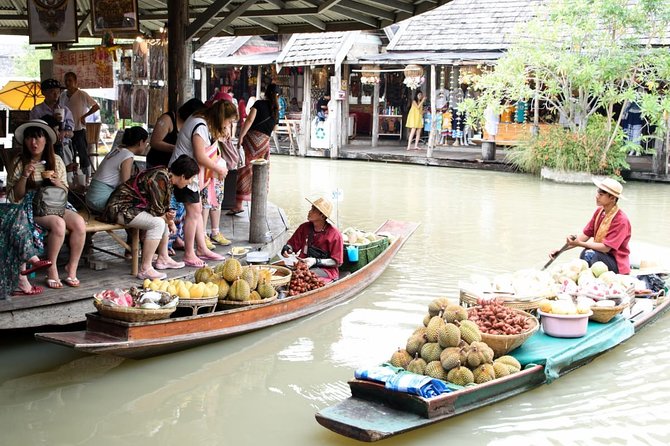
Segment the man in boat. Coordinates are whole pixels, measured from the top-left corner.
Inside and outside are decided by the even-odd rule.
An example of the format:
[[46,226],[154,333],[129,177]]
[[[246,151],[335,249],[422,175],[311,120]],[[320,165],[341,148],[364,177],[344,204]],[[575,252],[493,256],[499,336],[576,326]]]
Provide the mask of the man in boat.
[[299,226],[280,253],[284,256],[297,251],[298,257],[325,283],[339,279],[339,267],[343,262],[343,239],[339,230],[328,221],[331,215],[333,207],[331,202],[323,198],[319,198],[313,201],[306,200],[312,205],[307,215],[307,221]]
[[[609,177],[601,181],[594,178],[593,182],[597,186],[596,203],[598,207],[580,235],[576,236],[568,236],[566,243],[569,249],[580,247],[585,248],[580,255],[581,259],[586,260],[590,266],[599,261],[605,263],[610,271],[621,274],[626,274],[630,273],[629,244],[631,236],[631,225],[627,216],[618,206],[618,201],[622,196],[623,186],[617,181]],[[559,251],[552,251],[549,256],[554,258]]]

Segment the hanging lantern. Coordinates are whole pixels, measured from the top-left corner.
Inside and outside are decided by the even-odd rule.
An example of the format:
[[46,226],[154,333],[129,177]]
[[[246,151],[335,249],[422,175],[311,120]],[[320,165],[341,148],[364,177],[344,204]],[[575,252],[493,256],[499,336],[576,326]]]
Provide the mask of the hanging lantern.
[[405,77],[422,77],[424,73],[423,67],[420,66],[415,64],[410,64],[405,67],[404,71]]
[[379,67],[372,65],[363,65],[360,80],[362,85],[372,85],[380,83]]

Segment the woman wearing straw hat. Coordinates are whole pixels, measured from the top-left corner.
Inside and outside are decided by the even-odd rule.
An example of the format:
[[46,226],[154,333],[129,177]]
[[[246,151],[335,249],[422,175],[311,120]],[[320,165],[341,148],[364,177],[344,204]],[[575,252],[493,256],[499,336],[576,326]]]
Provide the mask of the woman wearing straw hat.
[[325,283],[339,279],[339,267],[343,261],[343,239],[339,230],[328,222],[333,209],[332,203],[324,198],[319,198],[313,201],[306,200],[312,205],[307,215],[307,221],[299,226],[282,250],[282,256],[297,251],[298,255],[317,276]]
[[[604,262],[610,271],[621,274],[626,274],[630,273],[629,244],[631,236],[631,224],[626,215],[618,206],[618,200],[623,197],[622,193],[623,187],[617,180],[607,178],[601,181],[594,179],[593,183],[597,186],[596,201],[598,207],[580,235],[576,236],[568,236],[566,243],[569,249],[576,247],[584,248],[579,258],[586,260],[590,266],[599,261]],[[549,254],[553,259],[557,254],[557,250]]]

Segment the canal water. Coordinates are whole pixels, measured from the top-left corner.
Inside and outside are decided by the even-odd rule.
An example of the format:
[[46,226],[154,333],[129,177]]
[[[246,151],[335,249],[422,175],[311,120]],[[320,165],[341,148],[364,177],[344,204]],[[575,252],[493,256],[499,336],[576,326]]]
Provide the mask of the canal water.
[[[380,279],[353,300],[313,316],[229,340],[147,360],[126,360],[77,354],[58,346],[36,342],[27,337],[0,340],[0,444],[7,445],[320,445],[352,445],[361,443],[334,434],[317,424],[313,414],[348,397],[347,383],[356,368],[383,363],[422,321],[428,303],[436,296],[458,297],[459,282],[475,274],[493,275],[528,268],[541,268],[550,250],[560,248],[567,234],[579,231],[594,210],[595,186],[552,184],[527,175],[403,165],[274,156],[271,161],[271,200],[286,210],[292,229],[305,220],[309,205],[304,197],[339,197],[334,218],[340,226],[373,230],[386,219],[411,220],[422,224]],[[670,396],[670,351],[666,346],[670,333],[670,317],[665,317],[617,348],[584,367],[548,385],[442,423],[385,441],[384,445],[436,445],[440,444],[517,445],[629,444],[666,445],[670,440],[670,422],[666,404]],[[628,183],[621,204],[632,221],[635,250],[648,256],[665,255],[670,251],[670,194],[667,184]],[[557,262],[576,258],[577,252],[567,252]]]

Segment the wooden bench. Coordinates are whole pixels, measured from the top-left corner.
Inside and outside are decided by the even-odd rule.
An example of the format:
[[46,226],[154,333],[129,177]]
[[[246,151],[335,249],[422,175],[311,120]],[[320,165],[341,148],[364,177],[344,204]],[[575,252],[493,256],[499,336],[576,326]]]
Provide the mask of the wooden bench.
[[[78,212],[84,219],[86,223],[86,244],[85,251],[90,254],[92,250],[96,250],[121,258],[125,258],[124,256],[114,252],[93,245],[92,240],[92,236],[98,232],[105,232],[125,250],[130,252],[132,257],[131,264],[131,275],[136,276],[139,271],[139,229],[135,228],[129,228],[124,225],[118,224],[112,224],[99,221],[94,216],[90,216],[86,210],[83,210]],[[131,246],[124,239],[114,232],[122,229],[130,231],[131,235]]]

